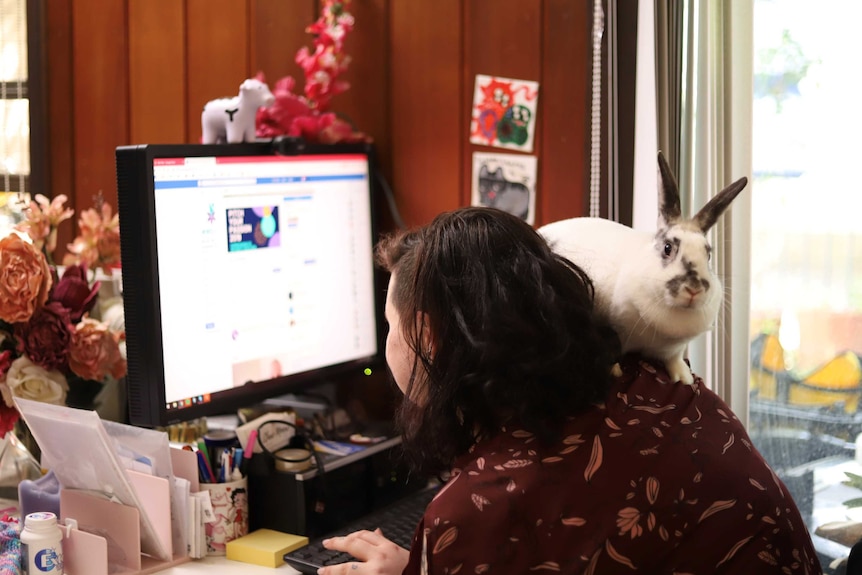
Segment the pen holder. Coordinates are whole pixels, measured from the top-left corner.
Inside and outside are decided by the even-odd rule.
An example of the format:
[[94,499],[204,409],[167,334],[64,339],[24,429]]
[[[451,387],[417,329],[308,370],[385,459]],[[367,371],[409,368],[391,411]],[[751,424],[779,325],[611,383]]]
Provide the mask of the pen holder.
[[239,480],[223,483],[200,483],[200,489],[209,491],[215,520],[210,523],[205,523],[207,554],[211,556],[226,555],[226,543],[247,534],[249,529],[248,516],[248,492],[247,477]]

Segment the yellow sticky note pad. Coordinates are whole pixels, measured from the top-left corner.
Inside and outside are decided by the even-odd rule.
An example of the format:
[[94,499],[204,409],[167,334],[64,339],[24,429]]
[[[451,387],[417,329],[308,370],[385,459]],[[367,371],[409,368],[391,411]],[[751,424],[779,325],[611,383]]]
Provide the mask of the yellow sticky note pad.
[[283,555],[308,544],[308,537],[284,533],[269,529],[260,529],[232,541],[226,543],[226,559],[244,562],[274,568],[284,564]]

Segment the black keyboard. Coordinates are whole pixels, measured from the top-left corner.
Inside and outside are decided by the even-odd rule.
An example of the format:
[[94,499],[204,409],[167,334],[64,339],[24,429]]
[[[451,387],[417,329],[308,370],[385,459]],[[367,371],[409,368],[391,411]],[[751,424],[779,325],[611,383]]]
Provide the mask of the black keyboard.
[[299,571],[306,574],[315,574],[321,566],[338,564],[354,560],[351,554],[325,549],[321,541],[332,537],[341,536],[360,530],[373,531],[379,527],[385,537],[402,547],[409,549],[416,528],[424,513],[426,507],[440,487],[434,486],[408,495],[383,508],[374,511],[350,523],[344,527],[312,541],[306,546],[284,555],[284,561]]

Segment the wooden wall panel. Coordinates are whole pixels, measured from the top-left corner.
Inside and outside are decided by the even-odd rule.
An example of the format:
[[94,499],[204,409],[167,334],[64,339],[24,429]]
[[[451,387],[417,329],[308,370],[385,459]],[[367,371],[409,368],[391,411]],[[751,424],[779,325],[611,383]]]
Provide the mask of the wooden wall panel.
[[[589,136],[591,3],[580,0],[444,0],[433,2],[390,0],[353,0],[350,9],[357,23],[346,43],[352,62],[346,78],[353,87],[333,100],[332,110],[349,119],[376,141],[382,170],[392,186],[401,218],[409,226],[427,223],[440,212],[470,203],[473,150],[507,152],[469,144],[470,115],[475,75],[485,74],[540,82],[534,154],[539,158],[536,224],[585,213],[589,163]],[[47,9],[48,112],[52,194],[68,193],[76,210],[88,208],[98,190],[115,204],[114,147],[124,143],[200,141],[200,110],[210,99],[236,95],[241,81],[262,70],[271,86],[284,75],[294,75],[300,92],[305,81],[294,55],[301,46],[312,46],[312,37],[304,31],[318,17],[322,0],[77,0]],[[395,222],[383,204],[383,223],[391,227]]]
[[74,171],[75,191],[74,206],[77,212],[93,207],[93,197],[100,192],[116,211],[116,179],[114,161],[114,151],[117,146],[128,142],[129,126],[128,68],[126,34],[126,2],[105,2],[101,0],[73,0],[72,5],[72,33],[74,45],[72,60],[72,81],[74,125]]
[[[46,193],[50,198],[63,194],[70,198],[69,206],[73,206],[76,193],[74,187],[73,109],[74,96],[72,80],[72,56],[73,52],[71,3],[60,2],[44,10],[45,22],[45,77],[46,81],[47,131],[48,169],[50,173],[48,180],[51,187]],[[65,247],[74,237],[73,226],[65,225],[58,230],[58,250],[55,255],[61,260]]]
[[572,2],[568,0],[547,0],[544,21],[542,75],[540,90],[541,155],[539,165],[541,186],[537,200],[537,225],[557,220],[587,214],[589,196],[590,128],[592,58],[591,52],[592,7],[590,2]]
[[355,125],[356,129],[369,135],[374,139],[380,166],[387,178],[391,177],[391,161],[389,125],[390,121],[389,68],[386,64],[389,51],[388,35],[389,21],[389,5],[397,0],[365,0],[355,2],[349,7],[358,27],[352,31],[345,43],[345,51],[351,56],[351,64],[343,78],[351,84],[349,91],[334,97],[331,104],[332,110]]
[[[465,54],[464,69],[466,89],[461,103],[466,113],[461,138],[468,139],[471,106],[476,75],[498,76],[520,80],[541,82],[542,58],[542,2],[524,2],[520,0],[468,0],[465,18]],[[463,181],[461,199],[462,206],[471,203],[472,151],[492,151],[509,153],[505,150],[469,144],[462,159]],[[541,157],[543,102],[544,86],[540,84],[533,154]],[[536,186],[543,185],[540,179]]]
[[464,92],[462,68],[463,48],[462,10],[460,0],[439,0],[435,2],[404,2],[393,0],[391,4],[389,63],[391,95],[392,186],[403,221],[409,226],[427,223],[440,211],[452,209],[462,204],[462,160],[468,132],[463,108]]
[[236,96],[242,82],[250,76],[250,63],[249,0],[186,0],[187,75],[185,80],[188,110],[187,121],[188,128],[187,133],[189,142],[199,142],[201,137],[201,126],[200,113],[206,103],[215,98]]
[[292,76],[297,82],[299,88],[303,87],[303,74],[301,68],[295,61],[296,52],[303,46],[311,46],[312,36],[305,32],[306,27],[319,17],[315,0],[251,0],[251,60],[250,75],[262,71],[268,84],[273,89],[276,81],[285,76]]
[[129,16],[129,70],[130,144],[159,143],[182,143],[187,141],[187,114],[185,94],[186,59],[185,44],[185,14],[183,3],[175,0],[128,0]]

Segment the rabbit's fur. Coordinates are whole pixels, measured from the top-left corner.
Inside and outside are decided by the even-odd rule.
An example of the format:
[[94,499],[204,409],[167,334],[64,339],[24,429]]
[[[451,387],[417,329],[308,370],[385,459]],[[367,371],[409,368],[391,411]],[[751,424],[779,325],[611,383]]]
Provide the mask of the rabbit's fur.
[[684,359],[687,342],[710,328],[716,319],[723,297],[722,284],[710,266],[711,247],[705,234],[747,184],[747,178],[741,178],[717,194],[691,220],[681,217],[680,198],[676,181],[660,151],[658,159],[661,182],[658,229],[655,233],[637,230],[606,219],[585,217],[568,219],[548,224],[538,229],[556,252],[568,258],[587,272],[595,285],[597,310],[609,321],[620,337],[623,352],[637,351],[663,361],[672,380],[692,385],[694,377]]

